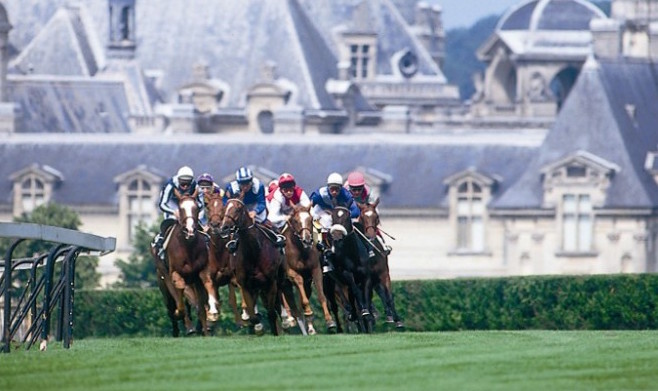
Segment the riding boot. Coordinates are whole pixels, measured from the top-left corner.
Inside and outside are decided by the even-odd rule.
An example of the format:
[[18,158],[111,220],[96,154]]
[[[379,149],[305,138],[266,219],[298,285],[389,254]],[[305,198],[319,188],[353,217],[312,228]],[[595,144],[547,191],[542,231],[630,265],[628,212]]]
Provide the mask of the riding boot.
[[378,241],[379,241],[383,248],[386,255],[388,255],[391,253],[392,247],[385,243],[383,237],[378,234],[377,237],[376,235]]
[[322,270],[324,274],[326,274],[333,271],[334,269],[331,259],[333,255],[333,252],[329,249],[327,249],[323,251],[321,259],[322,261]]
[[156,253],[160,259],[164,261],[164,259],[165,253],[163,248],[164,240],[164,236],[160,233],[158,233],[154,239],[152,246],[156,251]]
[[286,244],[286,240],[284,236],[279,233],[279,229],[268,220],[265,220],[262,224],[264,228],[268,230],[271,235],[275,245],[278,249],[282,250]]

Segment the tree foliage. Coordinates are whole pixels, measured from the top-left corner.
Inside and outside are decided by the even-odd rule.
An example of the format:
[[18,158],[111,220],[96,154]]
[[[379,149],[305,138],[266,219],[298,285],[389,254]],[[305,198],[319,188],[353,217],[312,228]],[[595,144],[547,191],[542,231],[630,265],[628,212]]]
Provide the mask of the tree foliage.
[[120,270],[119,282],[115,283],[115,287],[125,288],[152,287],[156,287],[156,276],[155,269],[150,252],[151,240],[159,231],[159,224],[154,224],[148,227],[140,223],[136,229],[135,237],[133,241],[133,251],[127,261],[120,259],[115,260],[115,264]]

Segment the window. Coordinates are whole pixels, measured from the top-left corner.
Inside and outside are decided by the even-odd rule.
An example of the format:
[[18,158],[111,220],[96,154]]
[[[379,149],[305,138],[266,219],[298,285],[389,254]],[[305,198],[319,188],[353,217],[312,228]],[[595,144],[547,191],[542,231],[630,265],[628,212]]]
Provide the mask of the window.
[[572,194],[565,194],[562,199],[563,203],[563,214],[562,218],[563,224],[563,250],[569,252],[587,252],[592,250],[592,229],[593,225],[592,216],[592,208],[590,196],[582,194],[578,195]]
[[121,13],[120,26],[120,30],[121,40],[131,40],[130,24],[131,8],[127,6],[122,8]]
[[457,248],[460,250],[466,250],[478,252],[484,251],[484,216],[485,210],[482,187],[471,181],[467,181],[459,185],[457,192]]
[[350,66],[351,76],[356,79],[364,79],[368,78],[368,69],[370,58],[370,45],[366,44],[362,45],[352,44],[350,47]]
[[136,231],[136,227],[141,223],[148,225],[152,224],[153,220],[152,214],[154,201],[151,195],[151,185],[143,179],[136,179],[129,183],[127,194],[128,200],[128,222],[129,236],[131,243],[134,238]]
[[34,176],[30,175],[21,183],[21,205],[23,213],[30,213],[37,207],[45,203],[46,199],[45,187],[43,182]]

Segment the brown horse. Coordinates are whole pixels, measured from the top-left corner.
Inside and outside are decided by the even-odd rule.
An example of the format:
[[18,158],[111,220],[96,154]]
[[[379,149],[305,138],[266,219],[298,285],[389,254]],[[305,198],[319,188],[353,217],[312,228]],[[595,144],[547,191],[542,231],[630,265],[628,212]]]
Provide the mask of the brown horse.
[[241,289],[250,327],[260,336],[263,332],[263,326],[255,311],[256,300],[259,296],[266,309],[272,335],[279,335],[281,331],[278,321],[280,314],[282,288],[286,282],[287,268],[284,257],[262,230],[258,228],[250,216],[247,208],[243,201],[244,192],[237,198],[232,198],[227,201],[225,211],[220,230],[221,234],[230,240],[235,249],[231,259],[235,268],[236,279]]
[[[178,321],[183,320],[187,334],[191,334],[196,331],[192,321],[189,316],[189,312],[187,311],[182,315],[176,313],[176,302],[174,298],[177,293],[171,280],[168,268],[164,261],[156,254],[157,250],[152,246],[150,251],[156,270],[157,284],[163,298],[172,326],[172,337],[179,337],[180,331]],[[193,305],[197,305],[197,301],[190,289],[185,289],[185,295],[188,301],[186,303],[186,309],[189,310],[189,302],[193,303]]]
[[184,291],[187,286],[191,288],[197,300],[197,314],[204,334],[208,334],[205,305],[201,304],[206,302],[208,293],[204,288],[209,284],[201,279],[208,275],[204,271],[208,263],[208,252],[204,236],[197,231],[199,211],[197,203],[198,189],[191,195],[184,195],[174,189],[174,194],[179,199],[178,221],[173,227],[166,250],[166,254],[169,264],[169,274],[175,289],[173,295],[176,305],[174,313],[175,317],[183,317],[187,316],[184,298]]
[[222,286],[228,285],[229,294],[228,295],[229,304],[234,315],[234,320],[236,327],[240,327],[242,323],[237,306],[236,294],[235,290],[238,287],[234,272],[234,267],[230,261],[230,255],[226,247],[228,240],[220,235],[220,228],[224,214],[223,196],[218,193],[211,193],[204,196],[210,236],[208,266],[204,272],[208,274],[201,279],[212,285],[205,287],[209,294],[209,302],[208,319],[213,322],[217,321],[219,314],[219,306],[221,302],[218,289]]
[[318,296],[324,314],[327,330],[335,332],[336,324],[331,315],[328,308],[323,286],[323,277],[319,259],[320,253],[313,244],[311,206],[296,205],[282,231],[286,239],[285,251],[288,268],[288,278],[294,283],[297,288],[302,306],[307,322],[308,334],[317,334],[312,322],[313,313],[309,300],[312,294],[311,283],[315,284]]
[[361,212],[359,219],[359,223],[363,228],[364,233],[368,241],[368,245],[373,249],[375,256],[369,262],[372,285],[382,301],[385,309],[386,319],[386,323],[395,323],[396,328],[403,328],[404,325],[396,311],[392,290],[389,270],[388,257],[383,245],[377,237],[380,223],[379,215],[376,209],[379,203],[379,197],[372,203],[364,204],[358,203]]

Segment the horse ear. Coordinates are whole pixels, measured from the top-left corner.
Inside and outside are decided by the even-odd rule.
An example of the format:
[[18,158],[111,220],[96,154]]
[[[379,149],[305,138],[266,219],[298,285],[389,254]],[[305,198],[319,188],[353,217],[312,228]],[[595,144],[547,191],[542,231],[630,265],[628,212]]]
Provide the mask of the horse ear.
[[357,202],[355,201],[360,210],[362,210],[366,208],[367,204],[359,202]]
[[380,199],[378,196],[372,204],[373,207],[377,207],[380,201]]

